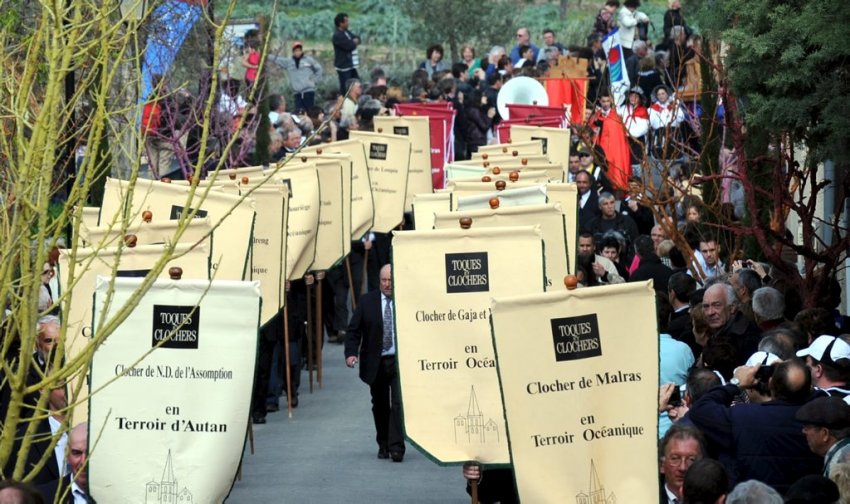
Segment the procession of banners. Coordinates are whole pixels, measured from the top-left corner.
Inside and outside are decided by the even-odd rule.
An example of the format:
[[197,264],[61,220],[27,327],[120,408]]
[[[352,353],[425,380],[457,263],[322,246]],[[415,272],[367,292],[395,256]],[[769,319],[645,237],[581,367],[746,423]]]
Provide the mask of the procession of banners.
[[[94,351],[89,371],[69,381],[73,405],[71,423],[88,422],[95,438],[109,449],[90,446],[90,492],[96,500],[110,502],[134,502],[167,499],[200,502],[221,502],[233,485],[248,430],[248,414],[256,360],[258,331],[285,308],[286,282],[338,265],[349,253],[351,243],[370,231],[389,232],[401,223],[416,190],[431,189],[429,165],[413,167],[411,140],[403,135],[361,134],[347,141],[307,148],[280,165],[221,170],[195,181],[107,180],[102,207],[81,209],[74,247],[61,251],[58,268],[63,317],[66,328],[66,360]],[[223,452],[229,462],[210,467],[207,461]],[[405,127],[413,132],[421,122],[406,121]]]
[[[259,330],[286,309],[286,282],[336,266],[347,257],[352,242],[370,232],[393,233],[393,270],[398,359],[406,437],[438,463],[450,464],[476,460],[487,466],[514,465],[520,497],[533,503],[600,494],[586,484],[611,474],[606,491],[616,495],[653,495],[646,472],[654,452],[654,389],[657,379],[657,343],[654,323],[634,324],[653,307],[652,288],[595,288],[596,298],[581,291],[566,291],[564,276],[574,273],[577,245],[577,192],[574,184],[566,183],[569,129],[514,124],[510,143],[483,147],[469,162],[444,159],[435,178],[433,121],[423,110],[412,109],[405,116],[376,119],[376,132],[352,132],[349,140],[307,147],[278,165],[217,171],[197,181],[107,180],[101,209],[81,209],[77,246],[61,252],[58,269],[69,360],[96,348],[89,373],[68,383],[76,392],[73,422],[87,421],[109,449],[92,450],[90,461],[91,494],[99,501],[128,502],[180,495],[195,502],[220,501],[231,491],[246,433]],[[551,469],[539,470],[542,461],[560,463],[562,486],[553,490]],[[605,405],[623,402],[612,398],[629,398],[628,421]],[[230,453],[229,462],[206,470],[211,453]],[[415,231],[400,230],[406,211],[412,214]],[[566,459],[588,465],[580,471],[566,471]],[[624,464],[622,450],[634,455]],[[619,478],[612,477],[616,460]]]

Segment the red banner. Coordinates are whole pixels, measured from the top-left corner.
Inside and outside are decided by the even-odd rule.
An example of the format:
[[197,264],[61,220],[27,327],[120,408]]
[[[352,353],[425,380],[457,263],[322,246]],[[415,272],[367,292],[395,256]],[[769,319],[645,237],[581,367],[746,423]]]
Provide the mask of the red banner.
[[584,122],[584,117],[586,102],[588,78],[550,78],[543,80],[549,100],[549,106],[554,107],[568,105],[570,106],[570,124],[580,124]]
[[[534,118],[514,119],[504,120],[499,123],[496,128],[498,143],[507,143],[510,139],[510,129],[512,125],[529,126],[536,126],[560,128],[564,127],[564,122],[563,117],[557,117],[553,116],[545,117],[539,116]],[[510,108],[514,105],[508,105]],[[511,113],[513,118],[513,109]]]
[[425,116],[429,118],[432,173],[432,184],[435,189],[444,187],[444,166],[454,160],[454,138],[453,129],[455,113],[450,102],[432,102],[430,103],[408,103],[395,105],[398,116]]

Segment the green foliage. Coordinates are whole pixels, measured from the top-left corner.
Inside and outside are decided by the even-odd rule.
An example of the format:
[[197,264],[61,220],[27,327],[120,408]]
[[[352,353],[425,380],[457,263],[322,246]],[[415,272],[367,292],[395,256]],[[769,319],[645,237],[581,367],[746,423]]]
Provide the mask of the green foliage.
[[726,62],[732,87],[747,102],[746,122],[750,130],[762,130],[774,133],[789,132],[796,141],[805,143],[815,160],[833,159],[839,165],[850,163],[850,146],[846,140],[850,135],[850,48],[845,42],[850,34],[850,12],[839,0],[795,0],[780,2],[769,0],[723,0],[714,2],[702,10],[700,18],[703,28],[726,42],[730,48]]

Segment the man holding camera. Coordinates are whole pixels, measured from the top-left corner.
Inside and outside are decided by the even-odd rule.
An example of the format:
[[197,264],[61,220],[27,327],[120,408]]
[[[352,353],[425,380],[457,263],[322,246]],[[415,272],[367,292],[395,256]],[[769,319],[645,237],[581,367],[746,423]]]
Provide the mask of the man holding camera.
[[794,417],[811,393],[811,375],[804,364],[794,360],[776,363],[773,374],[766,382],[770,400],[755,404],[731,404],[740,393],[756,386],[758,372],[762,364],[735,368],[733,379],[726,385],[712,389],[693,405],[688,414],[689,418],[704,434],[708,443],[721,454],[719,458],[727,467],[733,484],[754,478],[784,492],[791,483],[808,474],[819,474],[823,462],[810,451],[802,431],[803,424]]

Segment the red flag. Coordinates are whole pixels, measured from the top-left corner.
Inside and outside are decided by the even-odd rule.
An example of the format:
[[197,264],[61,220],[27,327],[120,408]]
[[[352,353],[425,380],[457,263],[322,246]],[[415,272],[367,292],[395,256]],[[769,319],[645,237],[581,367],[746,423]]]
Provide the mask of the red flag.
[[398,116],[429,116],[432,175],[432,184],[435,189],[444,187],[444,170],[445,164],[454,161],[454,142],[453,129],[455,114],[450,102],[433,102],[429,103],[417,103],[397,104],[396,109]]
[[621,118],[613,108],[605,115],[598,111],[591,119],[591,125],[601,120],[602,124],[601,131],[596,142],[603,148],[608,165],[608,176],[615,188],[628,190],[628,180],[632,173],[629,148],[626,139],[626,132]]
[[588,78],[549,78],[544,80],[545,87],[549,98],[549,103],[550,107],[568,105],[570,106],[570,120],[571,124],[583,124],[586,102]]

